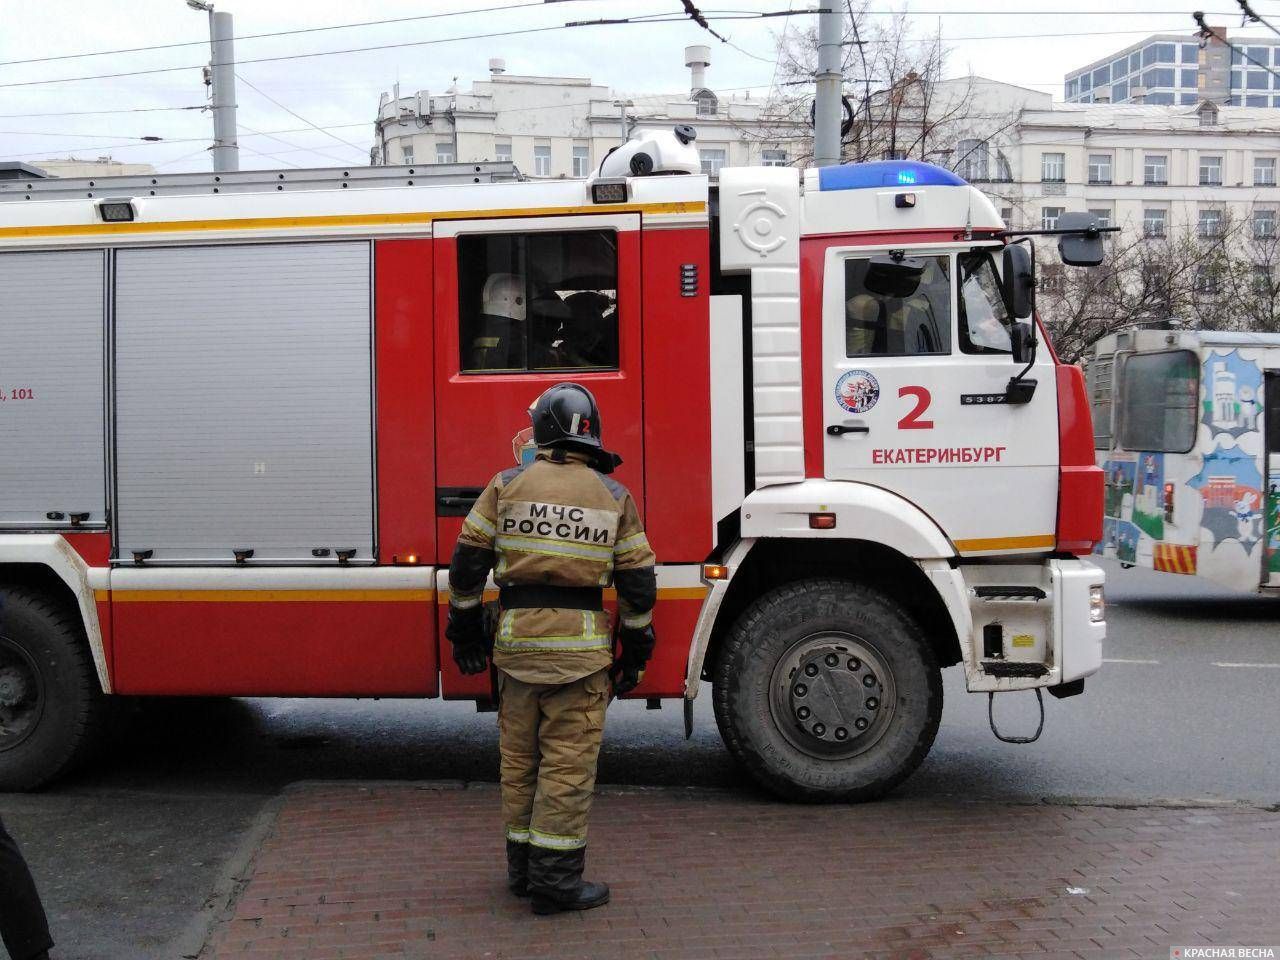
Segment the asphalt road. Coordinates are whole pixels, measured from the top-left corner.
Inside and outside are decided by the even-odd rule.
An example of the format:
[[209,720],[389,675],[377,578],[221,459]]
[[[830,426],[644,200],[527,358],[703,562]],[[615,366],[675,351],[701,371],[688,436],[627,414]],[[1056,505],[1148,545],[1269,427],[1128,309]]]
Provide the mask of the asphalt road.
[[[496,779],[497,755],[495,719],[466,704],[398,701],[247,700],[215,703],[157,703],[137,716],[100,763],[71,780],[34,796],[0,795],[0,814],[24,846],[46,896],[62,959],[175,957],[198,941],[201,910],[229,880],[224,869],[260,824],[269,800],[291,781],[317,779]],[[932,754],[896,795],[1033,800],[1045,798],[1164,799],[1238,799],[1271,805],[1280,800],[1280,599],[1235,595],[1186,578],[1109,566],[1107,663],[1082,696],[1063,701],[1046,698],[1046,732],[1036,745],[1014,746],[997,743],[988,729],[985,698],[966,694],[958,667],[946,671],[944,719]],[[697,700],[694,737],[685,742],[679,705],[654,712],[635,702],[611,707],[599,778],[608,783],[717,786],[754,791],[720,746],[707,695]],[[1023,694],[997,698],[997,719],[1012,733],[1034,729],[1034,697]]]

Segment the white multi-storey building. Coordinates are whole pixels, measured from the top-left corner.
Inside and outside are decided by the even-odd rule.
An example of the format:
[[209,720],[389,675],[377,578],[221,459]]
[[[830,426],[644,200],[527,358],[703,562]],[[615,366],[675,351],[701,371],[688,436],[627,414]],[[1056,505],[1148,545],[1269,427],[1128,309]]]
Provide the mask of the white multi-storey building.
[[713,175],[723,166],[759,164],[787,165],[803,155],[797,144],[810,134],[807,125],[786,123],[768,115],[766,101],[746,95],[719,96],[706,86],[705,72],[710,60],[708,47],[696,46],[686,49],[686,65],[691,68],[691,91],[673,95],[620,96],[589,79],[506,74],[503,60],[490,60],[490,78],[474,82],[468,92],[451,88],[442,93],[384,94],[379,105],[372,163],[414,165],[457,162],[513,161],[524,175],[547,178],[585,177],[623,137],[624,115],[627,131],[686,123],[696,126],[704,171]]

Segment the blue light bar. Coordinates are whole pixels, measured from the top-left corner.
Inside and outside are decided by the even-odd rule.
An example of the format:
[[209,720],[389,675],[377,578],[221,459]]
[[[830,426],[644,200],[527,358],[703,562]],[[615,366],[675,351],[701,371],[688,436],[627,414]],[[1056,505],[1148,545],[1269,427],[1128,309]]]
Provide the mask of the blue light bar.
[[966,185],[966,181],[950,171],[934,165],[916,161],[898,160],[823,167],[818,170],[820,190],[824,191],[892,187],[902,187],[909,188],[941,185],[958,186]]

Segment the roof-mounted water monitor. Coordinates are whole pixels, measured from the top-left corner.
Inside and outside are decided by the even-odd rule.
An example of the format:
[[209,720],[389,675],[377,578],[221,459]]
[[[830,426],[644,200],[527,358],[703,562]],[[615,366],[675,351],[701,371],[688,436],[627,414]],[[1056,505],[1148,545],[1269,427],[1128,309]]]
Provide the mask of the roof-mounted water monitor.
[[604,158],[597,173],[598,177],[616,177],[685,174],[701,173],[701,159],[693,143],[696,138],[696,130],[689,124],[678,124],[671,130],[641,130],[628,142],[613,150]]

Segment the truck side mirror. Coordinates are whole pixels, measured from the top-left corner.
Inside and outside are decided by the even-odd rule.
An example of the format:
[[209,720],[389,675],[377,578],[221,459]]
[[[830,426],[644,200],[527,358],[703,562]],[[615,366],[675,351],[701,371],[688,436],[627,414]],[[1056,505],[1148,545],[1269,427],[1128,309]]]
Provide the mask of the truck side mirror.
[[1006,309],[1012,318],[1019,320],[1030,317],[1034,311],[1035,301],[1035,276],[1034,263],[1029,249],[1023,244],[1010,244],[1003,249],[1002,286],[1002,295]]
[[1016,364],[1024,365],[1029,364],[1035,359],[1036,346],[1033,322],[1028,320],[1017,320],[1011,325],[1010,334],[1012,357]]
[[1105,253],[1099,220],[1096,215],[1085,212],[1064,213],[1059,216],[1057,223],[1059,229],[1072,231],[1061,236],[1058,246],[1060,258],[1064,264],[1075,266],[1096,266],[1102,263]]

